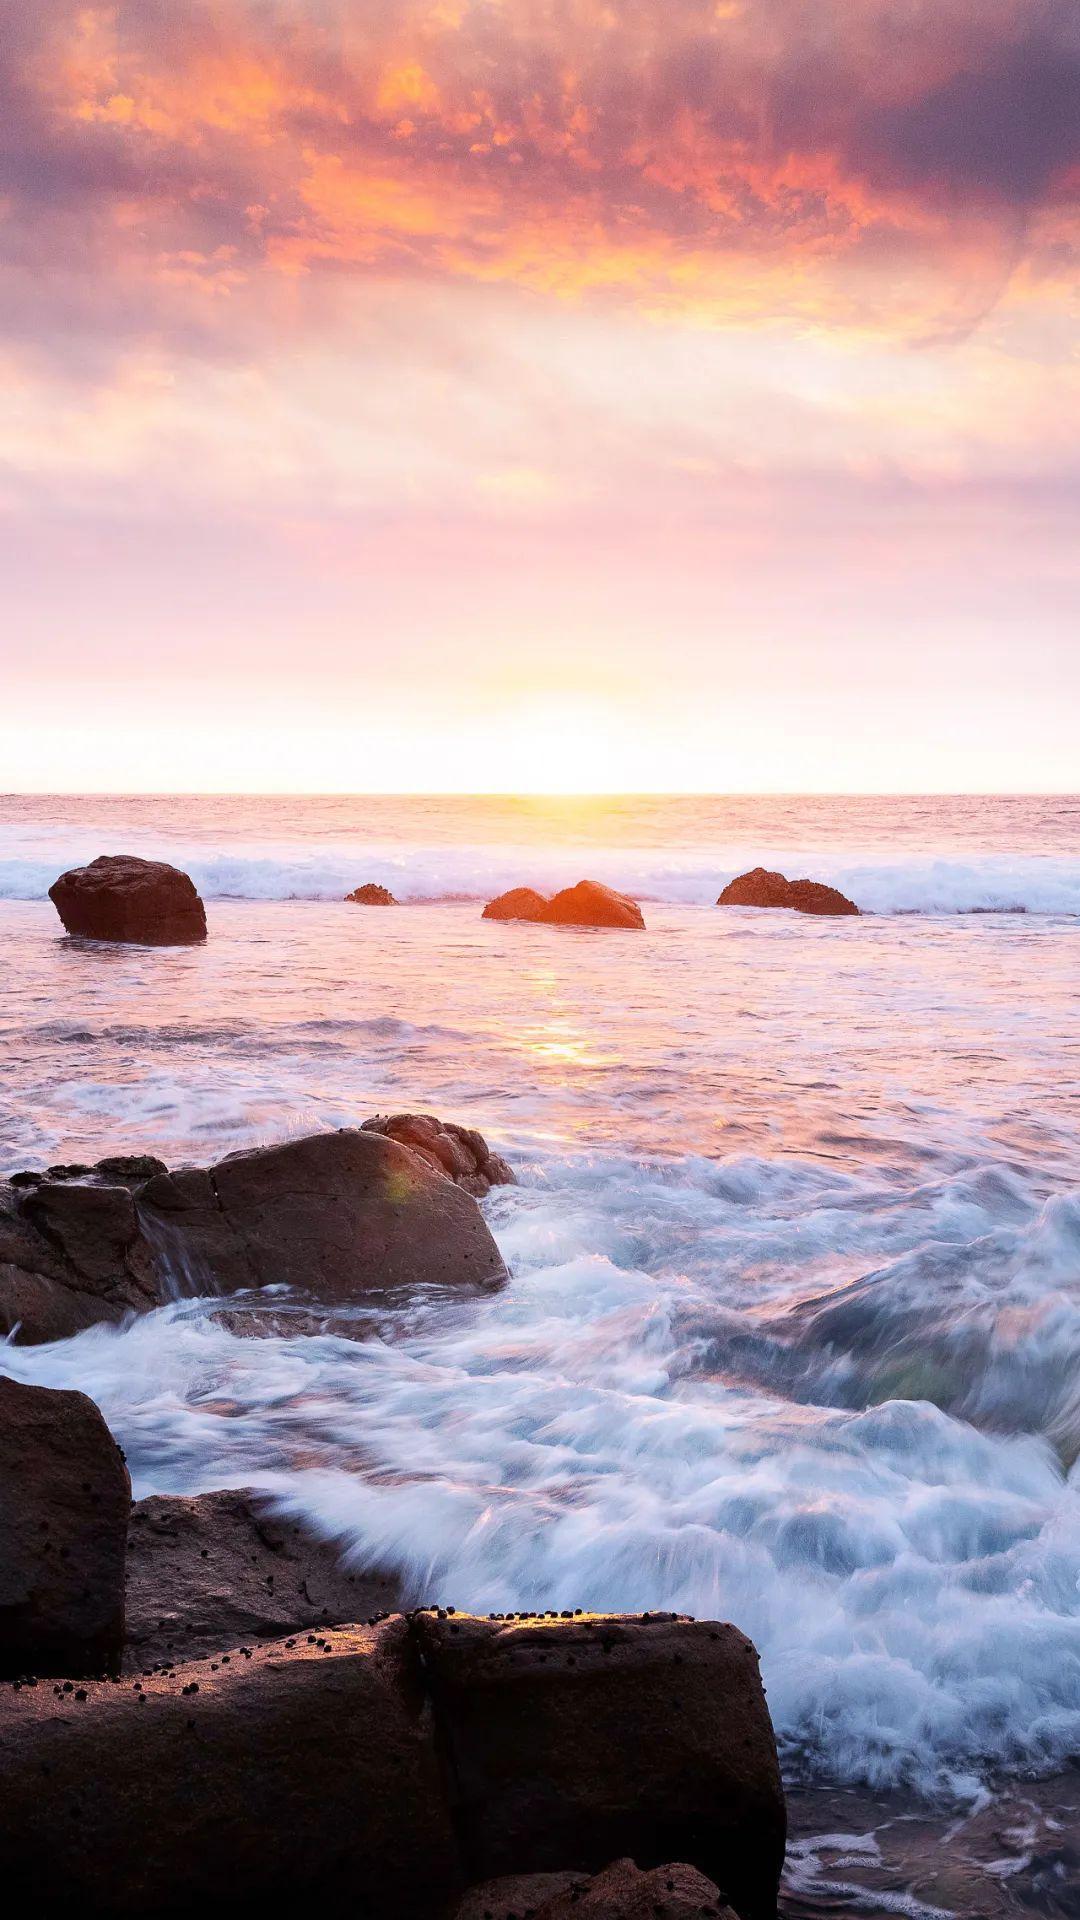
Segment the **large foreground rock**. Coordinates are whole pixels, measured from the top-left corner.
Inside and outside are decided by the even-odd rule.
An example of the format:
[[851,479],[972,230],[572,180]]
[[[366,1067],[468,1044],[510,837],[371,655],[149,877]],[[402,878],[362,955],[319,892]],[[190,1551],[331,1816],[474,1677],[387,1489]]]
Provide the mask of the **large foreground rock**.
[[119,1671],[124,1635],[124,1555],[130,1497],[129,1475],[121,1453],[96,1405],[82,1393],[47,1389],[0,1377],[0,1676],[55,1674],[78,1676]]
[[571,1873],[507,1877],[470,1889],[453,1920],[713,1920],[734,1920],[730,1909],[722,1903],[716,1886],[691,1866],[673,1863],[642,1872],[630,1858],[618,1861],[594,1877]]
[[191,1284],[212,1292],[286,1285],[329,1305],[346,1304],[414,1284],[464,1288],[485,1288],[506,1279],[503,1262],[474,1198],[398,1141],[364,1129],[345,1129],[229,1156],[210,1171],[186,1170],[153,1178],[139,1192],[140,1213],[148,1230],[160,1229],[164,1244],[180,1248]]
[[859,915],[859,908],[838,890],[827,885],[807,879],[788,881],[781,873],[758,867],[730,881],[719,897],[717,905],[785,909],[816,915]]
[[785,1839],[785,1811],[775,1746],[753,1646],[734,1627],[662,1615],[494,1622],[428,1614],[417,1616],[416,1626],[438,1715],[467,1871],[474,1881],[505,1874],[603,1868],[615,1858],[630,1856],[644,1868],[682,1859],[708,1875],[743,1920],[773,1920]]
[[266,1511],[266,1497],[249,1490],[228,1490],[193,1496],[151,1496],[132,1506],[128,1528],[126,1666],[135,1672],[162,1662],[196,1658],[227,1645],[262,1640],[345,1622],[365,1621],[400,1608],[400,1586],[390,1576],[349,1571],[338,1549],[296,1521],[272,1518]]
[[479,1131],[441,1120],[430,1114],[400,1113],[388,1116],[375,1116],[363,1123],[363,1130],[376,1132],[400,1142],[474,1196],[483,1196],[495,1185],[515,1183],[515,1176],[506,1161],[492,1151]]
[[220,1658],[117,1684],[91,1683],[65,1694],[45,1683],[0,1695],[0,1883],[12,1914],[267,1914],[288,1909],[355,1920],[441,1920],[462,1887],[436,1756],[432,1722],[407,1622],[399,1618],[370,1629],[350,1628],[249,1650],[221,1648]]
[[[472,1195],[512,1174],[471,1129],[451,1130],[429,1116],[397,1116],[370,1129],[345,1129],[231,1156],[212,1168],[170,1171],[154,1159],[112,1157],[92,1167],[55,1168],[45,1175],[21,1174],[0,1185],[0,1332],[30,1343],[66,1338],[93,1324],[148,1310],[179,1294],[230,1293],[242,1288],[289,1286],[329,1307],[350,1305],[412,1283],[485,1288],[506,1278],[501,1257]],[[429,1127],[435,1146],[421,1153],[382,1131],[402,1119]],[[470,1171],[452,1179],[444,1163],[452,1145]]]
[[205,909],[190,876],[167,863],[142,859],[133,855],[101,856],[86,866],[66,871],[48,890],[68,934],[107,941],[160,945],[190,944],[205,940],[207,931]]

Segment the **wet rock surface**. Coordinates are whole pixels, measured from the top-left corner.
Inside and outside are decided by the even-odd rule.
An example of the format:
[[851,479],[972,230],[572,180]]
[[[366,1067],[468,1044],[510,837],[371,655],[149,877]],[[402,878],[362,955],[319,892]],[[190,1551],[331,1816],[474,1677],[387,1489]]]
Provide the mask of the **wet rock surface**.
[[131,1673],[165,1661],[195,1659],[232,1640],[253,1642],[345,1622],[365,1621],[400,1609],[401,1591],[393,1577],[350,1570],[342,1561],[339,1545],[322,1540],[295,1520],[273,1518],[267,1511],[266,1498],[250,1490],[227,1490],[192,1496],[152,1496],[133,1505],[127,1530],[127,1636],[123,1663]]
[[423,1116],[403,1116],[230,1156],[216,1166],[169,1171],[151,1156],[111,1156],[92,1167],[73,1165],[17,1175],[0,1184],[0,1332],[30,1343],[63,1339],[101,1321],[115,1323],[176,1296],[287,1286],[332,1307],[355,1304],[416,1283],[482,1290],[505,1279],[505,1267],[474,1198],[513,1174],[477,1132]]
[[122,1454],[97,1407],[85,1394],[36,1387],[0,1375],[0,1677],[54,1673],[70,1677],[111,1672],[119,1669],[124,1637],[124,1561],[131,1481]]
[[856,904],[835,888],[806,878],[789,881],[781,873],[757,867],[731,881],[718,898],[718,905],[792,910],[812,915],[835,916],[859,916],[860,910]]
[[511,1873],[602,1869],[614,1859],[629,1855],[644,1867],[682,1859],[708,1875],[743,1920],[771,1920],[784,1851],[785,1813],[774,1739],[752,1644],[733,1627],[665,1615],[489,1621],[428,1613],[416,1616],[416,1628],[435,1705],[467,1871],[474,1882]]
[[130,1186],[99,1179],[94,1169],[57,1169],[44,1176],[22,1174],[0,1184],[0,1334],[15,1334],[22,1343],[35,1343],[63,1339],[97,1322],[119,1322],[127,1313],[144,1311],[160,1303],[160,1283],[153,1252],[143,1236]]
[[365,883],[344,896],[347,903],[375,906],[394,906],[399,904],[390,890],[376,883]]
[[479,1290],[505,1280],[504,1264],[474,1199],[410,1149],[376,1132],[357,1127],[231,1155],[210,1170],[192,1169],[153,1178],[139,1192],[140,1213],[185,1260],[190,1291],[226,1292],[245,1287],[288,1286],[330,1305],[419,1284]]
[[101,856],[83,867],[68,870],[55,881],[48,891],[67,932],[84,938],[149,945],[179,945],[202,942],[207,934],[205,908],[189,875],[165,862],[148,861],[133,855]]
[[408,1622],[398,1617],[371,1628],[326,1629],[252,1648],[223,1646],[213,1658],[114,1683],[91,1681],[67,1691],[46,1681],[0,1694],[0,1878],[14,1913],[269,1913],[294,1900],[311,1913],[407,1920],[441,1920],[461,1892],[459,1863],[436,1756],[431,1715]]

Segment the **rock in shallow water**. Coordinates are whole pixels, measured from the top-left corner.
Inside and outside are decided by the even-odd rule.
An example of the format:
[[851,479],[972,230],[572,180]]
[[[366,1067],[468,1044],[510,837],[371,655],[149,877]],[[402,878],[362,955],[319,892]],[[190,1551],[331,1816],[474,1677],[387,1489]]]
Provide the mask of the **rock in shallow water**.
[[564,889],[548,900],[528,887],[513,889],[488,903],[483,912],[482,918],[500,920],[523,920],[542,924],[596,927],[644,928],[643,916],[636,902],[594,881],[583,880],[574,886]]
[[480,1132],[452,1123],[445,1123],[430,1114],[399,1113],[388,1116],[375,1116],[363,1123],[362,1130],[375,1132],[399,1141],[474,1196],[482,1196],[494,1185],[515,1184],[515,1176],[506,1161],[491,1151]]
[[[353,1304],[416,1283],[478,1290],[503,1282],[506,1269],[473,1195],[509,1171],[472,1130],[447,1128],[427,1116],[397,1116],[431,1125],[440,1151],[420,1153],[376,1127],[341,1130],[232,1155],[211,1168],[169,1171],[148,1160],[149,1178],[139,1178],[139,1160],[113,1158],[68,1180],[21,1176],[0,1185],[0,1330],[29,1343],[65,1338],[99,1321],[115,1322],[181,1295],[285,1285],[330,1307]],[[452,1143],[475,1172],[456,1180],[448,1175],[441,1155]]]
[[122,1455],[95,1403],[82,1393],[47,1389],[0,1377],[0,1676],[58,1674],[70,1677],[118,1671],[124,1638],[124,1564],[131,1481]]
[[393,906],[398,904],[394,895],[386,888],[376,883],[364,883],[345,896],[346,903],[379,906]]
[[131,855],[101,856],[84,867],[67,870],[48,890],[68,934],[99,940],[152,945],[193,944],[205,940],[207,929],[204,905],[189,875],[165,862],[149,861]]
[[827,885],[807,879],[788,881],[781,873],[758,867],[730,881],[720,895],[717,904],[723,906],[748,906],[761,908],[786,909],[814,915],[837,916],[859,916],[859,908],[838,890]]

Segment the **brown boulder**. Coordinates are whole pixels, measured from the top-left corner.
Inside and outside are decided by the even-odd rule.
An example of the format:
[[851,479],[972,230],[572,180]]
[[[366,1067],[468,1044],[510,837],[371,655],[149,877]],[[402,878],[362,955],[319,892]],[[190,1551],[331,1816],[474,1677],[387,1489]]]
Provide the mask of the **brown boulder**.
[[485,1289],[506,1279],[505,1267],[475,1200],[400,1142],[365,1129],[345,1129],[230,1155],[211,1170],[184,1170],[150,1179],[138,1194],[144,1229],[157,1234],[183,1266],[187,1283],[212,1292],[286,1285],[329,1305],[346,1304],[413,1284]]
[[752,1644],[733,1627],[667,1615],[492,1621],[426,1613],[415,1620],[446,1756],[458,1830],[471,1878],[578,1868],[594,1872],[628,1853],[646,1868],[682,1859],[710,1877],[743,1920],[773,1920],[785,1835],[785,1809],[772,1731]]
[[33,1344],[66,1338],[97,1322],[119,1322],[128,1314],[161,1304],[154,1255],[144,1239],[130,1186],[99,1178],[92,1168],[89,1180],[65,1178],[66,1169],[53,1169],[45,1176],[18,1175],[0,1186],[0,1334],[16,1335],[21,1343]]
[[386,888],[375,883],[366,883],[344,896],[347,903],[378,906],[391,906],[399,904],[393,894]]
[[548,902],[543,917],[545,923],[584,926],[636,928],[643,929],[645,924],[641,911],[636,902],[596,882],[585,880],[559,892]]
[[368,1620],[399,1608],[401,1591],[391,1577],[348,1571],[337,1548],[294,1520],[277,1520],[264,1511],[266,1498],[246,1489],[187,1496],[152,1496],[133,1505],[128,1528],[126,1666],[136,1672],[160,1662],[198,1658],[228,1644],[260,1640],[335,1623]]
[[490,1149],[480,1132],[424,1114],[400,1113],[388,1116],[375,1116],[362,1123],[362,1130],[375,1132],[400,1142],[473,1195],[484,1195],[494,1185],[515,1183],[515,1176],[507,1163]]
[[548,900],[530,887],[517,887],[495,898],[485,906],[482,917],[486,919],[499,920],[543,921],[547,912]]
[[204,905],[189,875],[164,862],[145,860],[132,855],[101,856],[86,866],[66,871],[48,890],[68,934],[99,940],[159,945],[191,944],[205,940],[207,931]]
[[860,909],[837,889],[806,879],[789,881],[780,873],[758,867],[730,881],[719,897],[717,905],[785,909],[819,915],[859,915]]
[[0,1883],[13,1913],[268,1913],[287,1904],[344,1920],[362,1914],[404,1920],[440,1920],[462,1889],[456,1851],[445,1805],[427,1702],[408,1626],[400,1617],[368,1629],[352,1627],[247,1650],[223,1647],[217,1657],[122,1683],[88,1683],[66,1694],[41,1683],[0,1697]]
[[642,1872],[631,1859],[622,1859],[591,1878],[578,1874],[512,1877],[471,1890],[458,1909],[454,1920],[733,1920],[732,1910],[722,1902],[716,1886],[695,1869],[683,1863],[667,1864]]
[[125,1462],[96,1405],[83,1393],[42,1388],[0,1376],[0,1676],[55,1674],[71,1676],[118,1671],[124,1635],[124,1563],[131,1484]]

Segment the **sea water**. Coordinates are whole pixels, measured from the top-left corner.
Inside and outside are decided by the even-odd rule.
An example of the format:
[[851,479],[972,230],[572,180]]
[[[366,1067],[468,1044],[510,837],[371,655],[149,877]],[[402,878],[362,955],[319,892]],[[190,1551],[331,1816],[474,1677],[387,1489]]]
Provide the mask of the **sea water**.
[[[757,1642],[789,1782],[918,1793],[970,1816],[1001,1783],[1067,1768],[1080,1746],[1080,800],[447,800],[18,799],[0,805],[0,922],[4,959],[0,1165],[5,1171],[127,1150],[204,1163],[237,1147],[408,1107],[481,1127],[519,1177],[484,1203],[513,1278],[480,1302],[420,1291],[375,1317],[358,1340],[287,1329],[250,1339],[189,1298],[118,1330],[99,1327],[52,1348],[0,1348],[6,1371],[92,1394],[127,1451],[137,1495],[253,1484],[333,1537],[356,1563],[396,1570],[411,1594],[476,1609],[673,1607],[734,1620]],[[208,900],[206,947],[154,951],[67,941],[44,893],[61,868],[105,850],[167,856],[190,870]],[[484,923],[480,901],[511,883],[549,888],[588,874],[642,899],[646,933]],[[756,862],[840,884],[868,910],[861,920],[715,908],[721,884]],[[342,893],[374,879],[407,903],[395,912],[344,905]]]

